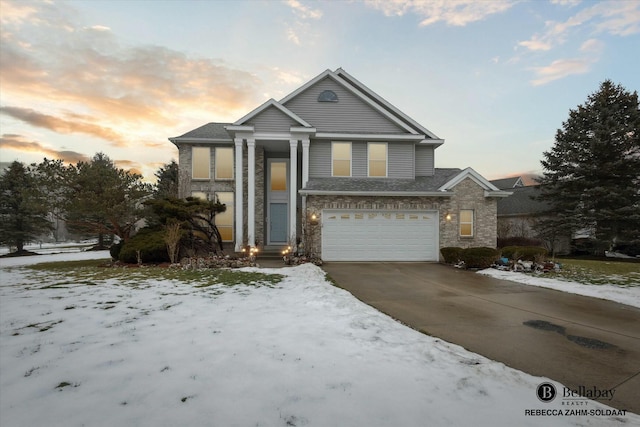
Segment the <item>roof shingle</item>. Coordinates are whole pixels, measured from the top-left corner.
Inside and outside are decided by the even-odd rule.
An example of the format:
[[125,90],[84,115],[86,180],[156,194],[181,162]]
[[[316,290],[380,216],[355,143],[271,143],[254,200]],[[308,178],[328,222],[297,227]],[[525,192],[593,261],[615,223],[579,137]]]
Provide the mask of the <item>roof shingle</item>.
[[435,192],[443,185],[462,170],[455,168],[446,169],[435,169],[434,176],[422,177],[417,177],[413,179],[366,178],[352,178],[348,177],[340,178],[336,177],[328,178],[313,178],[308,181],[306,187],[302,190],[330,192],[369,192],[373,193],[386,192]]
[[186,139],[190,138],[207,139],[227,139],[230,141],[232,141],[231,137],[224,127],[232,123],[221,123],[211,122],[199,127],[173,139]]

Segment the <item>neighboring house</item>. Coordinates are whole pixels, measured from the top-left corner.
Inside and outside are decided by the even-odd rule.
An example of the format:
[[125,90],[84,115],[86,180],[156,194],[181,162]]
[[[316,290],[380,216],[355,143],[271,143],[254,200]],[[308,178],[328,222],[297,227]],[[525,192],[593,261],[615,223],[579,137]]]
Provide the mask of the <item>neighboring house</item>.
[[513,177],[505,178],[490,181],[493,185],[500,189],[509,190],[516,188],[523,187],[524,185],[522,178],[518,176]]
[[540,216],[543,213],[548,209],[548,205],[535,199],[538,192],[538,186],[513,186],[513,178],[506,178],[508,179],[494,180],[490,181],[499,188],[503,190],[507,190],[513,193],[510,197],[499,200],[497,206],[498,230],[498,237],[502,238],[517,237],[529,238],[533,239],[538,237],[534,227]]
[[520,177],[514,177],[489,181],[502,190],[510,191],[512,195],[507,198],[499,199],[497,205],[498,237],[502,239],[516,237],[531,239],[538,239],[544,241],[549,250],[553,249],[555,254],[569,253],[570,248],[570,239],[557,237],[554,238],[553,248],[551,242],[539,235],[535,227],[537,222],[545,218],[544,214],[549,208],[548,203],[537,200],[540,185],[524,186]]
[[233,123],[210,123],[170,140],[178,147],[182,197],[219,198],[229,209],[215,219],[224,240],[232,243],[237,252],[245,245],[278,250],[297,241],[305,251],[321,256],[325,260],[362,260],[437,261],[441,246],[495,246],[497,234],[496,222],[497,200],[510,194],[497,188],[472,169],[439,169],[434,166],[434,152],[444,141],[382,98],[342,69],[325,71],[279,101],[271,99]]

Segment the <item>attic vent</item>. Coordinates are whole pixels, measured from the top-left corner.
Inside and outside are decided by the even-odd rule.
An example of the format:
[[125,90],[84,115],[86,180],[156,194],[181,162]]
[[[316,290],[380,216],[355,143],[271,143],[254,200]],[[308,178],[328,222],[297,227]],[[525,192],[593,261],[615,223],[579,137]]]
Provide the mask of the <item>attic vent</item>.
[[335,92],[334,92],[330,90],[323,90],[318,97],[318,102],[338,102],[338,98]]

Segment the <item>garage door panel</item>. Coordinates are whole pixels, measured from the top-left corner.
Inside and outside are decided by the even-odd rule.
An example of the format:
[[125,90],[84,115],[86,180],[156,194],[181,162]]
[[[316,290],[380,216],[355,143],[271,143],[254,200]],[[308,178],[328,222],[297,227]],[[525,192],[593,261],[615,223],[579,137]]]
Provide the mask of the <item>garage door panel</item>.
[[438,257],[438,213],[434,211],[417,212],[413,211],[364,211],[326,210],[323,213],[322,234],[322,249],[323,259],[330,261],[436,261]]

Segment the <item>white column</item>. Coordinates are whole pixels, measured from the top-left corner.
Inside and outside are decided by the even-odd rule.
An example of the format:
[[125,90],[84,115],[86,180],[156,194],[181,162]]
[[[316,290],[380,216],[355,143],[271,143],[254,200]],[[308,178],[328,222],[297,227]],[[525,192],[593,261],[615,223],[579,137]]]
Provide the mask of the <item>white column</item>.
[[289,207],[290,211],[289,216],[289,238],[295,238],[290,244],[295,244],[296,231],[297,227],[297,161],[297,153],[298,139],[292,140],[290,142],[290,178],[289,182],[290,190],[290,196]]
[[248,222],[247,226],[248,232],[248,246],[255,247],[255,139],[247,139],[248,157],[248,189],[247,193],[248,203],[248,210],[247,214]]
[[235,251],[237,252],[241,251],[244,239],[243,232],[243,138],[235,138],[235,199],[234,203],[235,213]]
[[309,150],[310,142],[308,138],[302,139],[302,188],[306,187],[306,185],[309,179]]

